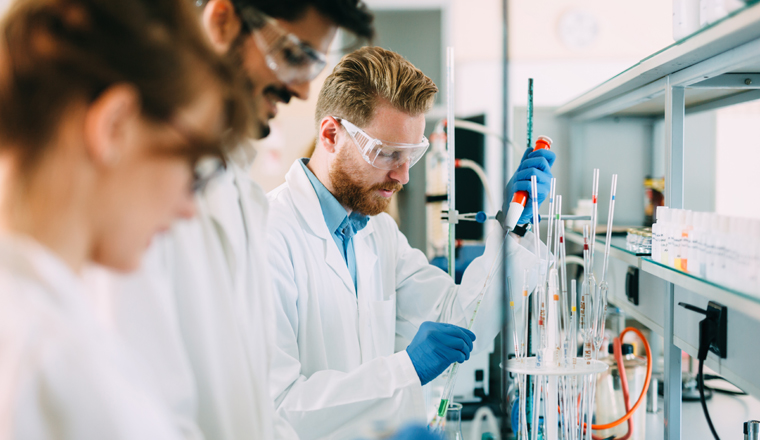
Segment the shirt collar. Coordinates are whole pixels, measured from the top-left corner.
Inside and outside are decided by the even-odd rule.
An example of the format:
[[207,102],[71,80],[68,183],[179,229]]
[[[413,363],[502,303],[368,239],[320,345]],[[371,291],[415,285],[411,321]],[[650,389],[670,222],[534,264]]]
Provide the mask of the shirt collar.
[[311,183],[316,193],[320,203],[325,221],[329,231],[334,234],[343,224],[347,217],[355,232],[358,232],[366,226],[370,217],[361,214],[357,212],[353,212],[348,216],[346,210],[329,190],[319,180],[307,166],[309,158],[302,158],[299,162]]

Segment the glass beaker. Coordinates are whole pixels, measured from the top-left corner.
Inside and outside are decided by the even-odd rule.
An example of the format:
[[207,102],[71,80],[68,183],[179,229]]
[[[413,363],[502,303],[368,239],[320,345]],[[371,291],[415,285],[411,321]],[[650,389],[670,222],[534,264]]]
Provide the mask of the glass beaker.
[[451,402],[448,407],[444,432],[444,440],[463,440],[463,435],[461,429],[461,420],[462,404]]

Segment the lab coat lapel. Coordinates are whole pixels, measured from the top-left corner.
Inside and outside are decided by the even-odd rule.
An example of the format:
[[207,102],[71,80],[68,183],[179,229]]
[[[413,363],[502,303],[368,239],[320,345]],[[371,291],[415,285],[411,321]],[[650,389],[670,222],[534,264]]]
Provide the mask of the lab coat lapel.
[[383,278],[377,266],[380,250],[375,246],[374,223],[371,219],[368,224],[354,238],[354,243],[357,265],[357,281],[359,293],[359,326],[362,362],[367,362],[380,356],[385,356],[393,352],[393,346],[395,338],[395,296],[385,297],[388,290],[383,283]]
[[366,226],[356,234],[353,240],[356,258],[357,276],[357,283],[358,289],[362,296],[371,300],[382,301],[382,291],[378,292],[380,285],[376,282],[375,269],[375,265],[378,258],[375,250],[369,245],[374,229],[371,219]]
[[286,176],[286,181],[290,188],[295,209],[299,214],[307,232],[322,239],[324,250],[324,257],[327,264],[343,282],[345,286],[352,295],[356,296],[353,280],[332,236],[326,225],[318,197],[308,177],[301,166],[299,158],[291,167]]
[[[230,197],[234,197],[235,193],[226,189],[230,182],[224,181],[211,181],[202,196],[203,200],[208,206],[208,213],[212,220],[216,223],[218,232],[224,243],[224,250],[230,267],[235,267],[235,257],[232,244],[233,239],[230,235],[230,231],[234,231],[235,219],[240,216],[239,210],[230,210],[229,206],[239,206],[238,200],[233,202],[228,200]],[[233,170],[229,169],[224,172],[229,174],[220,178],[234,180],[234,175]]]

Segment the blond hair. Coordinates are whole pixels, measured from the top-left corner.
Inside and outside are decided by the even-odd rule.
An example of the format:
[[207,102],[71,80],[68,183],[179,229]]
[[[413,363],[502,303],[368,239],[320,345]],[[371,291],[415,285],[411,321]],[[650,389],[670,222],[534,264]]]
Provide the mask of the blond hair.
[[331,116],[345,119],[362,128],[369,124],[379,103],[383,100],[388,102],[394,108],[413,116],[426,113],[433,105],[434,96],[438,89],[432,80],[399,54],[379,47],[363,47],[343,57],[326,80],[319,94],[315,116],[317,128],[324,117]]

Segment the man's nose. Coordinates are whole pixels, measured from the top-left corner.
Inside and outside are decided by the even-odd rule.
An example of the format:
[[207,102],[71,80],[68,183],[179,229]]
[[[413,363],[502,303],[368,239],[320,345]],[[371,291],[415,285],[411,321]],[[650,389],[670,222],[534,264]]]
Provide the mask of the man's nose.
[[403,185],[407,184],[409,180],[409,176],[410,162],[408,161],[399,167],[389,172],[389,177],[394,180],[397,181]]
[[287,85],[287,89],[292,95],[301,100],[307,100],[309,96],[310,88],[310,81],[304,81],[306,82],[295,83]]

